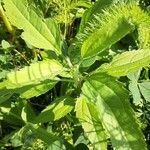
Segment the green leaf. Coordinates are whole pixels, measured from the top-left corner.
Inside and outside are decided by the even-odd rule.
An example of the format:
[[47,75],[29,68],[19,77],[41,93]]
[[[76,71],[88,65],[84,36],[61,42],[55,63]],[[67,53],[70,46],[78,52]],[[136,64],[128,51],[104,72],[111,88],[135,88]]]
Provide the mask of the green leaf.
[[99,116],[103,125],[103,126],[109,134],[110,136],[113,147],[118,150],[130,150],[128,149],[135,150],[139,149],[146,150],[146,145],[142,133],[135,118],[135,115],[133,111],[130,106],[128,99],[128,92],[124,89],[122,84],[116,81],[116,79],[112,77],[105,74],[102,74],[98,73],[100,74],[95,74],[90,77],[89,78],[84,84],[82,90],[84,96],[86,96],[89,101],[90,102],[94,102],[97,107],[98,113],[99,111]]
[[6,101],[7,100],[13,95],[14,91],[10,89],[10,90],[3,88],[5,89],[0,89],[0,104]]
[[130,90],[133,97],[133,103],[136,105],[141,105],[142,100],[141,95],[139,89],[138,82],[139,76],[140,78],[141,69],[133,73],[128,74],[127,77],[131,80],[129,84],[129,90]]
[[101,24],[98,22],[96,26],[97,19],[95,19],[95,15],[98,15],[100,21],[101,20],[105,17],[104,13],[103,13],[106,8],[109,8],[110,5],[117,2],[114,0],[106,0],[108,1],[102,0],[98,0],[98,1],[94,3],[94,4],[91,8],[86,11],[85,12],[82,18],[80,25],[79,31],[76,36],[69,48],[69,55],[73,63],[76,64],[80,62],[82,58],[81,57],[81,48],[83,43],[91,34],[92,33],[98,28],[100,28]]
[[139,26],[138,31],[138,36],[139,34],[138,39],[140,48],[149,48],[150,46],[150,26],[149,28],[150,19],[148,18],[149,23],[146,24],[145,22],[141,25]]
[[23,141],[22,140],[24,137],[27,131],[28,130],[30,130],[25,126],[24,126],[18,130],[15,130],[14,134],[13,135],[10,140],[13,147],[21,147],[23,145]]
[[147,81],[140,83],[138,84],[140,89],[141,93],[142,94],[146,101],[150,102],[150,82],[145,82]]
[[37,84],[43,81],[48,79],[53,80],[57,80],[59,79],[55,76],[60,75],[64,72],[64,69],[62,65],[58,62],[54,60],[45,60],[47,61],[36,62],[38,63],[33,63],[29,66],[27,66],[23,68],[18,71],[11,71],[11,72],[7,74],[7,80],[5,82],[7,88],[10,89],[19,88],[23,86],[35,84]]
[[98,1],[94,3],[94,4],[91,8],[86,11],[82,17],[79,30],[79,33],[84,31],[84,30],[88,25],[89,27],[88,22],[89,22],[93,19],[94,15],[100,13],[98,14],[103,13],[103,10],[107,8],[112,5],[112,4],[116,2],[115,0],[106,0],[108,1],[104,0],[98,0]]
[[86,134],[94,148],[98,150],[106,150],[107,148],[107,140],[106,135],[104,131],[103,127],[101,123],[98,115],[97,108],[93,104],[88,102],[87,98],[83,96],[82,96],[77,99],[76,106],[75,111],[76,109],[76,115],[78,119],[79,119]]
[[24,107],[24,103],[22,101],[18,101],[20,102],[13,103],[9,106],[2,105],[0,108],[0,118],[2,115],[3,120],[7,122],[9,124],[13,126],[19,126],[17,127],[24,125],[24,123],[21,117],[22,108]]
[[66,150],[65,145],[64,147],[63,141],[56,141],[54,142],[48,146],[49,147],[45,150]]
[[[107,22],[106,25],[103,26],[99,29],[94,32],[84,41],[82,46],[81,49],[81,55],[84,59],[90,57],[94,56],[105,49],[110,47],[112,45],[118,41],[130,32],[133,28],[134,27],[123,18],[116,18],[118,19],[111,18],[113,19],[112,22]],[[111,25],[111,29],[110,27]]]
[[51,144],[57,140],[58,140],[61,138],[59,137],[54,134],[47,131],[45,131],[47,130],[37,125],[30,123],[28,123],[28,126],[30,130],[33,130],[31,131],[35,134],[36,138],[38,138],[44,141],[45,143],[50,144]]
[[150,50],[148,49],[144,49],[142,50],[138,50],[128,51],[121,54],[115,56],[112,61],[108,64],[105,64],[96,71],[104,72],[103,71],[108,73],[109,74],[113,76],[119,77],[121,76],[125,76],[129,73],[133,72],[141,68],[141,67],[145,67],[145,66],[149,65],[150,61]]
[[16,93],[19,93],[21,98],[25,98],[28,99],[32,97],[38,97],[40,95],[45,93],[50,90],[55,86],[57,82],[48,80],[44,80],[46,81],[43,81],[39,84],[35,84],[26,86],[15,90]]
[[134,81],[136,82],[132,81],[131,82],[129,85],[129,90],[131,91],[133,98],[133,103],[136,105],[140,105],[142,101],[141,95],[138,87],[138,82]]
[[59,98],[56,100],[51,104],[44,109],[39,115],[39,116],[36,117],[34,122],[38,123],[42,123],[46,122],[53,121],[57,120],[63,117],[69,113],[73,109],[74,105],[74,99],[73,99],[70,97],[62,97],[60,98]]
[[45,19],[40,17],[34,9],[30,9],[32,8],[28,6],[31,5],[25,0],[4,0],[4,7],[6,11],[6,15],[7,15],[9,19],[12,24],[13,25],[20,29],[23,29],[24,31],[22,34],[22,38],[27,42],[33,46],[38,48],[49,49],[57,51],[59,54],[60,52],[60,40],[61,42],[60,36],[61,38],[57,24],[51,19]]
[[[43,81],[37,84],[33,84],[29,85],[14,89],[7,89],[4,87],[1,89],[0,90],[1,95],[0,96],[0,104],[4,102],[9,99],[12,95],[16,93],[17,94],[21,94],[19,96],[21,97],[19,98],[24,98],[28,99],[33,97],[37,97],[40,96],[40,95],[45,93],[50,90],[56,85],[57,81],[56,81],[47,80]],[[7,85],[6,83],[5,86]],[[10,88],[9,86],[8,88]]]
[[[116,5],[109,7],[105,10],[103,14],[95,14],[95,19],[92,20],[89,27],[86,28],[82,36],[82,33],[81,36],[83,39],[81,50],[81,55],[83,59],[85,59],[89,57],[92,57],[96,55],[107,48],[108,48],[129,33],[134,29],[134,25],[129,21],[128,16],[129,7],[124,4],[116,4]],[[79,37],[77,38],[80,38],[80,34]]]
[[7,41],[3,40],[2,40],[1,44],[3,49],[7,49],[11,47],[9,43]]
[[23,120],[25,123],[29,122],[33,123],[31,122],[35,119],[32,119],[36,117],[36,116],[34,111],[30,105],[27,101],[25,101],[24,106],[22,109],[21,116]]
[[[118,2],[117,4],[111,5],[100,13],[94,15],[91,20],[87,23],[87,27],[84,28],[83,32],[77,34],[76,39],[70,47],[70,57],[74,51],[77,51],[76,56],[74,53],[73,56],[75,59],[74,61],[78,63],[83,59],[88,59],[98,54],[100,55],[102,51],[103,51],[109,48],[125,36],[131,32],[136,28],[137,28],[139,38],[141,42],[141,47],[143,48],[148,47],[149,43],[149,35],[145,38],[145,33],[148,33],[150,30],[149,26],[150,22],[150,18],[148,14],[146,12],[142,11],[135,1],[131,1],[133,2]],[[145,39],[146,39],[145,43],[143,43],[144,39]],[[80,54],[80,47],[81,49],[81,57]],[[142,46],[142,42],[144,45],[146,46]]]

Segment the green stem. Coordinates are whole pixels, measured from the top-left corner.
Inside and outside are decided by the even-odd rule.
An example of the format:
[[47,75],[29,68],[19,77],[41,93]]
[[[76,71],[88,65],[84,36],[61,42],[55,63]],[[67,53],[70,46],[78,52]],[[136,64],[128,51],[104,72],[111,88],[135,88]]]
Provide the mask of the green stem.
[[64,5],[65,17],[65,24],[64,35],[64,39],[66,39],[67,31],[68,26],[67,23],[68,19],[67,18],[68,16],[67,15],[66,4],[67,6],[66,1],[67,0],[64,0]]
[[13,33],[13,29],[6,15],[2,6],[1,4],[0,6],[0,16],[1,16],[6,27],[9,33]]

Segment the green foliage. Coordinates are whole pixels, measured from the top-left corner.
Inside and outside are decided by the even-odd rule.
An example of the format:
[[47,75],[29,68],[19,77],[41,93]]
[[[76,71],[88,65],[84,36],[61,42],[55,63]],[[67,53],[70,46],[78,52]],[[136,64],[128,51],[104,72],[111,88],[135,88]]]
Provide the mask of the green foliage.
[[[47,60],[45,61],[37,62],[23,68],[18,71],[13,71],[7,74],[6,86],[8,89],[12,89],[20,87],[37,83],[40,83],[40,81],[43,81],[48,79],[56,81],[55,80],[59,79],[55,76],[60,75],[61,75],[61,71],[62,72],[65,70],[62,65],[58,62],[54,60]],[[22,78],[23,77],[25,78]]]
[[150,100],[150,70],[149,66],[150,62],[150,19],[149,14],[146,10],[144,5],[137,1],[99,0],[95,2],[88,0],[10,0],[1,0],[0,14],[2,19],[0,23],[1,42],[0,49],[0,138],[1,136],[0,145],[1,149],[23,149],[64,150],[82,149],[109,150],[113,149],[120,150],[145,150],[149,148],[150,110],[149,106]]
[[[127,91],[123,88],[123,85],[116,81],[115,82],[115,78],[112,77],[105,74],[93,74],[84,84],[82,90],[83,94],[87,97],[88,101],[95,103],[97,107],[97,111],[99,112],[99,116],[103,125],[107,132],[109,132],[112,143],[113,146],[117,149],[131,149],[136,150],[137,148],[142,149],[146,149],[144,141],[141,133],[134,117],[134,114],[127,100],[128,99],[128,95]],[[140,143],[138,142],[141,141]]]
[[69,113],[73,108],[73,99],[69,97],[61,97],[61,98],[56,100],[51,104],[44,109],[35,119],[35,123],[42,123],[51,121],[55,121],[63,117]]
[[140,84],[139,83],[139,87],[142,94],[146,101],[150,101],[150,82],[144,82]]
[[148,91],[150,91],[149,87],[150,89],[150,84],[149,80],[141,80],[139,79],[140,77],[141,70],[138,70],[137,72],[129,74],[128,77],[131,81],[130,80],[129,88],[130,90],[133,95],[133,99],[135,104],[138,105],[142,105],[143,102],[142,97],[143,96],[146,102],[149,102],[150,100],[150,92]]
[[105,64],[102,66],[97,70],[98,72],[100,71],[104,72],[103,71],[108,73],[109,74],[113,76],[124,76],[131,72],[133,72],[140,68],[148,65],[150,61],[150,51],[149,49],[146,49],[142,50],[134,50],[126,52],[125,52],[114,57],[112,61],[111,61],[109,65]]
[[22,38],[27,42],[33,46],[40,48],[46,49],[55,50],[59,53],[60,53],[60,42],[61,40],[60,35],[57,24],[51,19],[45,19],[45,20],[38,15],[35,11],[28,6],[28,2],[23,0],[17,1],[19,0],[14,1],[10,0],[4,0],[4,6],[6,10],[6,14],[13,25],[19,28],[19,29],[23,29],[24,31],[22,34]]
[[90,10],[86,11],[86,14],[85,12],[81,20],[79,31],[79,33],[84,31],[84,28],[87,26],[89,26],[88,22],[92,20],[94,16],[94,14],[103,13],[101,12],[112,4],[115,3],[115,0],[106,0],[108,1],[102,0],[98,0],[100,1],[95,2],[93,6],[93,7],[90,8]]
[[101,149],[102,150],[107,148],[107,144],[106,142],[107,140],[105,132],[101,123],[99,119],[98,113],[96,107],[92,103],[88,103],[88,101],[86,97],[82,96],[77,100],[76,105],[76,113],[77,119],[78,117],[80,121],[84,130],[87,135],[87,136],[91,142],[93,147],[97,149]]

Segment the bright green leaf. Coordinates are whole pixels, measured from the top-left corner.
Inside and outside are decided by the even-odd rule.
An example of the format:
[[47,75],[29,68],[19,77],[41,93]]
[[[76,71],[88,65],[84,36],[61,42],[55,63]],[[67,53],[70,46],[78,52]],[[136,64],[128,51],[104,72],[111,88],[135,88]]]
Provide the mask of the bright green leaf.
[[138,84],[140,89],[141,93],[142,94],[146,101],[150,102],[150,82],[145,82],[147,81],[140,83]]
[[40,17],[34,9],[30,9],[32,8],[28,6],[31,5],[25,0],[4,0],[4,7],[6,11],[6,15],[7,15],[9,19],[12,24],[13,25],[20,29],[23,29],[24,31],[22,34],[22,38],[30,44],[35,47],[39,48],[55,50],[59,53],[60,53],[60,40],[61,42],[59,30],[56,23],[51,19],[45,19]]
[[108,1],[104,0],[98,0],[98,1],[94,3],[94,4],[91,8],[86,11],[82,17],[80,25],[79,32],[83,32],[85,28],[86,27],[88,26],[88,22],[89,22],[93,19],[94,15],[95,14],[102,13],[104,9],[105,9],[110,6],[110,5],[114,3],[115,0],[106,0]]
[[150,61],[150,50],[148,49],[144,49],[142,50],[138,50],[128,51],[121,54],[119,54],[113,58],[113,59],[109,64],[105,64],[96,71],[104,72],[103,71],[108,73],[109,74],[113,76],[119,77],[122,76],[126,76],[126,75],[135,71],[141,68],[142,67],[149,65]]
[[57,82],[48,80],[46,80],[44,81],[39,84],[35,84],[26,86],[15,90],[16,93],[19,93],[21,98],[25,98],[28,99],[32,97],[38,97],[40,95],[45,93],[54,87]]
[[79,119],[86,134],[91,143],[92,143],[93,147],[97,149],[98,150],[106,150],[107,148],[107,141],[105,133],[99,118],[98,115],[97,108],[93,104],[88,102],[86,97],[82,96],[78,98],[76,104],[76,115],[78,119]]
[[56,100],[51,104],[44,109],[39,115],[39,116],[36,117],[34,122],[38,123],[42,123],[46,122],[53,121],[57,120],[63,117],[69,113],[73,109],[74,105],[74,99],[73,99],[69,97],[62,97]]
[[2,48],[6,49],[10,48],[10,44],[6,41],[4,40],[3,39],[1,43],[2,47]]
[[113,147],[118,150],[130,150],[128,149],[135,150],[139,149],[146,150],[146,146],[143,135],[139,128],[138,124],[135,118],[133,110],[132,110],[128,101],[128,92],[124,89],[122,84],[116,81],[116,79],[112,77],[105,74],[96,74],[89,77],[89,78],[84,84],[82,89],[83,95],[85,95],[89,101],[90,102],[94,102],[97,107],[98,113],[99,111],[99,116],[104,127],[109,134],[110,136]]
[[20,88],[20,87],[28,85],[37,84],[43,81],[48,79],[52,80],[56,80],[59,79],[55,76],[60,75],[64,72],[64,69],[62,65],[58,62],[54,60],[45,60],[47,61],[36,62],[38,63],[33,63],[29,66],[27,66],[23,68],[18,71],[11,71],[11,72],[7,74],[7,80],[5,82],[8,89]]
[[129,90],[130,90],[133,97],[133,103],[136,105],[140,105],[142,101],[141,95],[139,89],[138,84],[138,80],[140,76],[141,70],[141,69],[133,73],[129,73],[127,76],[131,81],[130,80],[129,86]]
[[128,19],[128,11],[131,8],[124,4],[121,4],[117,5],[116,3],[116,5],[109,7],[105,10],[103,14],[96,14],[94,19],[91,21],[90,26],[85,29],[84,33],[80,34],[78,38],[82,37],[82,40],[81,55],[83,59],[87,59],[88,57],[92,57],[96,55],[101,52],[107,48],[108,48],[121,39],[126,35],[131,32],[134,28],[134,25]]

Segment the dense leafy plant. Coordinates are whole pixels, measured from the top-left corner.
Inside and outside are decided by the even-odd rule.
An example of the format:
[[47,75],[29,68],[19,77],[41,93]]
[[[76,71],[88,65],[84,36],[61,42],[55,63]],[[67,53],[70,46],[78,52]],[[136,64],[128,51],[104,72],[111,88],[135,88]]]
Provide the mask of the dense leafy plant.
[[[4,24],[12,36],[10,41],[7,36],[2,42],[2,50],[0,59],[2,68],[0,87],[0,115],[3,139],[0,145],[4,150],[10,143],[12,147],[24,149],[92,149],[103,150],[107,149],[128,150],[147,150],[146,140],[142,133],[141,116],[138,112],[144,106],[149,113],[150,91],[149,73],[150,53],[150,18],[149,14],[140,7],[137,1],[98,0],[94,3],[84,0],[65,0],[61,1],[57,0],[3,0],[1,3],[1,14]],[[13,65],[13,58],[18,61]],[[82,16],[80,24],[78,19]],[[133,100],[132,98],[129,93],[133,94]]]

